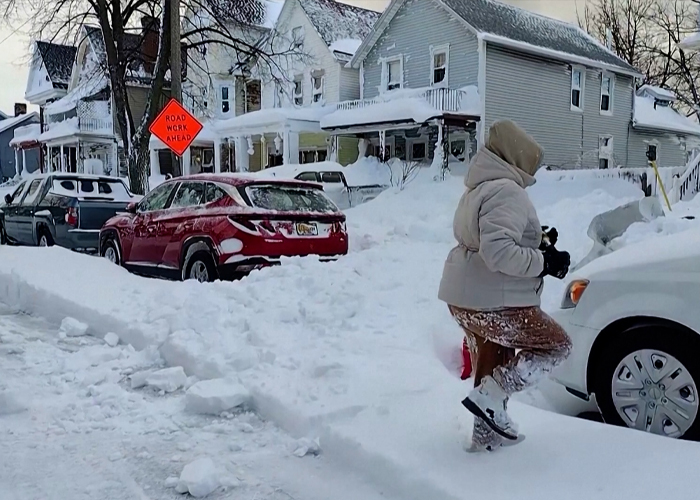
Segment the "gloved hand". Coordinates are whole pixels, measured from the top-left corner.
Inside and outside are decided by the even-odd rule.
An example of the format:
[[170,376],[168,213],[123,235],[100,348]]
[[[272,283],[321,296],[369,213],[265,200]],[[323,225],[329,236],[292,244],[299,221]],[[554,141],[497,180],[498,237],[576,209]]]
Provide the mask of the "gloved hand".
[[558,233],[557,229],[553,227],[553,228],[549,229],[549,226],[542,226],[542,240],[539,249],[543,251],[549,246],[555,246],[558,240]]
[[559,279],[563,279],[568,274],[569,268],[571,262],[569,253],[565,251],[559,251],[553,246],[548,246],[544,251],[544,267],[540,277],[550,275]]

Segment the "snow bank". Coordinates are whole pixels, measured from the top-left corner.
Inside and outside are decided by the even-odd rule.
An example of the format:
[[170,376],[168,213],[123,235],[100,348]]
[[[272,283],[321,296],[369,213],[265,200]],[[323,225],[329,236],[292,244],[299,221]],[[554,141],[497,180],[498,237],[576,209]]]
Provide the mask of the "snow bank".
[[88,325],[70,317],[66,317],[61,323],[59,331],[59,335],[63,337],[77,337],[86,335],[89,327]]
[[[495,498],[548,499],[687,497],[687,482],[639,478],[638,471],[648,469],[648,456],[673,457],[655,463],[655,473],[671,479],[692,477],[700,452],[694,445],[564,417],[513,402],[512,412],[529,439],[506,453],[473,457],[464,453],[460,441],[467,434],[472,420],[459,404],[469,386],[453,375],[436,353],[435,336],[452,336],[458,348],[462,334],[436,296],[445,256],[453,246],[452,223],[454,209],[465,188],[460,177],[434,183],[426,170],[402,191],[390,188],[373,201],[347,211],[352,252],[335,263],[322,263],[314,258],[285,259],[282,266],[256,272],[242,281],[230,283],[176,283],[137,277],[103,260],[59,249],[3,248],[0,263],[0,300],[19,310],[43,315],[58,324],[68,315],[89,325],[90,332],[101,337],[111,331],[135,347],[156,349],[168,364],[203,379],[227,377],[241,382],[259,414],[304,440],[291,454],[318,440],[324,452],[376,481],[400,491],[402,499],[463,498],[466,483],[471,493]],[[591,244],[585,233],[593,216],[642,195],[633,185],[621,180],[591,179],[579,182],[541,171],[530,193],[543,224],[557,226],[561,236],[560,248],[571,251],[573,260],[585,256]],[[565,282],[547,279],[543,299],[545,309],[557,308]],[[493,470],[508,470],[509,481],[493,481]],[[195,468],[207,479],[212,466],[209,461]],[[619,477],[637,477],[638,481],[620,481]]]
[[260,171],[253,174],[257,177],[268,178],[281,178],[292,179],[301,173],[306,172],[342,172],[347,180],[349,186],[389,185],[391,180],[390,168],[374,157],[360,158],[358,161],[345,167],[338,163],[330,161],[302,164],[295,164],[269,168]]
[[5,390],[0,390],[0,416],[13,414],[22,412],[27,409],[27,405],[23,402],[23,398],[17,393],[13,391]]

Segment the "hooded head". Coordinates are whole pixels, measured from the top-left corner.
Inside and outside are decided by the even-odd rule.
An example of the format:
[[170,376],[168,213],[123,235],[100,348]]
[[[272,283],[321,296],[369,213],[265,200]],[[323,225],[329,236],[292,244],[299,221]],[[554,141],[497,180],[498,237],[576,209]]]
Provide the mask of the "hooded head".
[[503,160],[513,166],[530,176],[534,176],[540,166],[543,155],[543,149],[535,140],[511,120],[501,120],[493,123],[490,128],[486,148]]

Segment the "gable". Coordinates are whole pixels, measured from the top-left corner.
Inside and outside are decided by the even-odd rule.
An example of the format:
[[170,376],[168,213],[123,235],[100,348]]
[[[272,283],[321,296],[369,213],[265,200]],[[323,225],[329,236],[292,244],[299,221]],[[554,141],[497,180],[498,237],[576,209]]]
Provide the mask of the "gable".
[[303,0],[300,5],[325,44],[329,47],[335,42],[343,40],[363,40],[371,31],[375,23],[380,18],[380,13],[331,0]]
[[32,59],[25,92],[25,96],[34,96],[46,92],[53,91],[54,86],[50,79],[48,72],[39,54],[35,53]]

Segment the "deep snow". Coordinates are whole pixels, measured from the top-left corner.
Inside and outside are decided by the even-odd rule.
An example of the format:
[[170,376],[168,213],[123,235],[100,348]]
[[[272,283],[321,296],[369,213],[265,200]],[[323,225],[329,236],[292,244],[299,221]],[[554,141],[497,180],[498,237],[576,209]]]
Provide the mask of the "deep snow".
[[[695,445],[566,417],[514,402],[511,412],[529,438],[516,448],[486,456],[465,454],[460,446],[472,422],[459,403],[469,387],[445,366],[444,354],[436,346],[461,343],[461,333],[435,295],[444,259],[453,244],[451,228],[453,210],[464,189],[460,178],[437,183],[424,174],[402,191],[390,189],[371,202],[347,212],[352,252],[335,263],[321,263],[313,258],[285,260],[281,267],[263,270],[237,283],[174,283],[136,277],[104,261],[54,248],[22,249],[3,247],[0,262],[0,300],[15,309],[41,315],[57,326],[67,315],[89,325],[87,333],[100,338],[114,331],[123,342],[116,349],[145,349],[129,356],[146,356],[152,366],[161,360],[201,379],[226,377],[239,382],[250,392],[252,404],[260,416],[276,423],[302,442],[292,448],[337,461],[401,499],[455,499],[470,494],[506,499],[683,498],[689,494],[687,478],[693,476],[700,449]],[[566,180],[544,171],[530,192],[543,224],[557,227],[561,236],[558,247],[571,251],[573,262],[585,256],[592,244],[585,232],[593,215],[642,196],[641,191],[623,180]],[[545,309],[557,308],[565,283],[547,279],[543,301]],[[101,394],[111,372],[106,362],[103,382],[90,384]],[[654,474],[646,474],[651,456],[665,458],[653,461]],[[172,418],[185,413],[180,402]]]

